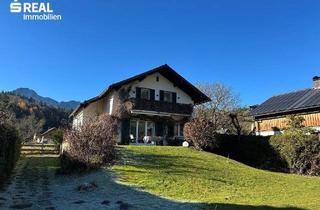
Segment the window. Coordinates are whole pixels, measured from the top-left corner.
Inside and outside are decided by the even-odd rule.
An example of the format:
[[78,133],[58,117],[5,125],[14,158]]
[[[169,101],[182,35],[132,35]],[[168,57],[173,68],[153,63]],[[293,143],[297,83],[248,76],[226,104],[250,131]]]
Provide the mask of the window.
[[145,135],[145,125],[146,121],[140,120],[138,122],[138,142],[141,141],[143,141],[143,139]]
[[141,99],[150,100],[150,89],[145,88],[141,88]]
[[171,102],[170,103],[174,100],[171,99],[173,99],[172,94],[171,92],[165,91],[163,93],[163,101],[167,102]]
[[174,136],[179,136],[179,124],[177,123],[175,123],[174,128]]
[[174,130],[174,136],[182,137],[183,135],[183,124],[177,123],[175,123]]
[[131,119],[130,122],[130,141],[133,142],[142,143],[144,139],[145,136],[151,136],[151,137],[155,136],[155,123],[151,121],[148,121],[136,119]]
[[155,128],[154,130],[155,127],[153,122],[149,121],[147,121],[147,131],[146,136],[154,136],[155,131],[154,133]]
[[180,128],[179,132],[180,130],[179,135],[182,136],[183,136],[184,124],[180,124]]
[[136,135],[137,121],[135,120],[130,120],[130,140],[131,142],[135,142],[136,140]]

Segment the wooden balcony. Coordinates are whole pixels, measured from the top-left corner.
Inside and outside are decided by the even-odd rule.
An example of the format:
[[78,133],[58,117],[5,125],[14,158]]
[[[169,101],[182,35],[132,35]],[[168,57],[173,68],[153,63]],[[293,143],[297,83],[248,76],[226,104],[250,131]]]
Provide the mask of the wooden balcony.
[[138,110],[151,111],[169,113],[176,114],[191,115],[193,111],[193,106],[192,104],[188,104],[172,103],[160,101],[153,101],[141,99],[129,99],[130,102],[132,102],[132,110]]

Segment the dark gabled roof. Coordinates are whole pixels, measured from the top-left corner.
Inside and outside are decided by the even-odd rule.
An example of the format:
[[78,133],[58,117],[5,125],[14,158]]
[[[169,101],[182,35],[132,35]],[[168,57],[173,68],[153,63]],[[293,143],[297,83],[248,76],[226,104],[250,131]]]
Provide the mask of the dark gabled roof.
[[296,111],[302,111],[313,110],[319,108],[320,111],[320,89],[306,89],[304,90],[298,91],[284,94],[272,97],[260,105],[255,108],[251,111],[251,115],[257,118],[267,116],[277,115],[295,112]]
[[211,101],[211,99],[203,93],[197,88],[185,79],[174,70],[169,66],[169,65],[165,64],[158,67],[137,75],[113,84],[112,84],[100,94],[100,95],[85,101],[81,103],[80,104],[71,114],[72,117],[75,113],[76,113],[83,107],[87,106],[88,104],[98,100],[110,93],[112,91],[118,89],[122,86],[137,80],[141,81],[147,77],[148,76],[155,73],[159,73],[162,75],[186,93],[191,97],[195,104],[199,104]]

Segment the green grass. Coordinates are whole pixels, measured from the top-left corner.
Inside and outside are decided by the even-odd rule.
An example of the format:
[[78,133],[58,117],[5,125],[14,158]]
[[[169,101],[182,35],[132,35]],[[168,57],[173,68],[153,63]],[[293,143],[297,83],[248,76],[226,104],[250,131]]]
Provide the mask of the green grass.
[[[261,206],[284,207],[296,207],[304,209],[320,209],[320,178],[278,173],[255,169],[235,161],[216,155],[210,153],[195,151],[189,148],[175,147],[127,146],[123,146],[119,148],[122,159],[119,163],[113,166],[113,169],[121,181],[141,188],[156,195],[178,200],[193,201],[209,204],[221,204],[244,205]],[[227,208],[216,208],[219,209],[229,209]]]

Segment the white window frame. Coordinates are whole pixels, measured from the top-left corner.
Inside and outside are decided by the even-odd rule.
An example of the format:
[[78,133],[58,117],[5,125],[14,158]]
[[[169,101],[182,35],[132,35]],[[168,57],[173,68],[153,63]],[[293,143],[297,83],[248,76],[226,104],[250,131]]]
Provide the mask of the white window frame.
[[[152,121],[144,120],[140,120],[143,121],[144,121],[144,135],[145,137],[148,133],[148,123],[152,123],[153,124],[152,129],[152,137],[156,136],[155,135],[155,123]],[[135,134],[136,132],[135,139],[136,143],[138,143],[139,137],[139,129],[140,119],[131,119],[132,121],[136,121],[136,129]],[[131,122],[130,123],[131,125]]]
[[[183,135],[180,135],[181,131],[181,129],[184,129],[182,128],[181,128],[181,124],[183,123],[175,123],[175,126],[177,126],[177,135],[174,136],[179,137],[183,137]],[[174,129],[175,129],[175,128],[174,127]]]
[[[141,90],[140,94],[140,98],[146,100],[151,100],[151,89],[147,88],[140,88],[140,92]],[[142,92],[144,91],[148,91],[148,97],[147,98],[143,98],[142,95],[143,95]]]
[[[173,92],[167,91],[163,91],[163,101],[165,102],[172,103],[173,101]],[[165,94],[170,94],[170,100],[168,101],[165,100],[166,96],[165,98]]]

